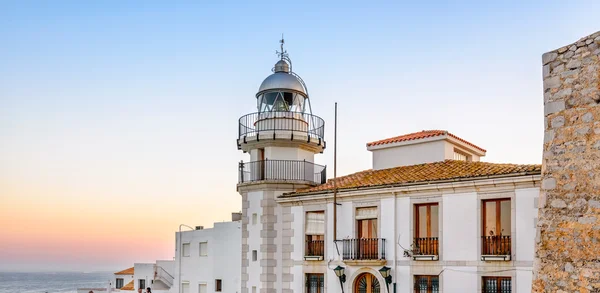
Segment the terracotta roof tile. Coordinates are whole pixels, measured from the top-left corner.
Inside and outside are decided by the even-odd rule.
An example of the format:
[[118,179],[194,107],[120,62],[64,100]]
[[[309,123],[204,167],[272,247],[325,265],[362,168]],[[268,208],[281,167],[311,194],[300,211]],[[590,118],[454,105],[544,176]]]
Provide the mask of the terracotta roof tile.
[[424,131],[412,133],[390,138],[385,139],[367,143],[367,147],[394,143],[408,141],[421,139],[439,136],[443,135],[447,135],[473,147],[485,152],[486,150],[457,136],[445,130],[422,130]]
[[132,280],[124,286],[120,288],[120,290],[124,290],[133,291],[134,289],[134,280]]
[[[339,190],[400,184],[423,183],[430,181],[436,181],[483,177],[492,176],[518,174],[541,174],[541,165],[530,165],[502,164],[483,162],[472,162],[453,160],[447,160],[439,162],[407,166],[378,170],[367,170],[360,172],[337,178],[337,189]],[[299,190],[283,196],[295,196],[307,193],[333,191],[333,179],[330,179],[324,184],[309,188]]]
[[115,273],[113,274],[117,275],[133,275],[134,273],[134,267],[132,267]]

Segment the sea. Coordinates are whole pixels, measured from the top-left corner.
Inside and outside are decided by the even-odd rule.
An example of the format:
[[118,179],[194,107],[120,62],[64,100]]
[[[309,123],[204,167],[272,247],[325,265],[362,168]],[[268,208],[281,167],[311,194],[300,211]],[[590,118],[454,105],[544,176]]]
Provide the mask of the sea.
[[111,272],[99,273],[86,273],[68,272],[46,273],[5,272],[0,272],[0,293],[77,293],[77,288],[106,288],[108,281],[114,276]]

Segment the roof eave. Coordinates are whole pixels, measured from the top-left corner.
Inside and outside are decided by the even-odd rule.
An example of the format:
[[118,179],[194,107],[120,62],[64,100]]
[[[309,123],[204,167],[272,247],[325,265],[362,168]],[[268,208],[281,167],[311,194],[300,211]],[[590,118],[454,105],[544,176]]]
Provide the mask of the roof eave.
[[[403,183],[397,183],[377,185],[358,187],[337,189],[337,193],[344,192],[362,190],[367,190],[383,188],[406,187],[411,186],[415,186],[439,184],[455,182],[474,181],[493,179],[504,178],[519,177],[524,176],[541,175],[541,171],[529,171],[527,172],[511,173],[507,174],[472,177],[463,177],[459,178],[438,180]],[[329,189],[325,190],[302,193],[291,193],[283,194],[277,198],[283,199],[288,198],[294,198],[311,195],[315,195],[332,193],[334,189]]]

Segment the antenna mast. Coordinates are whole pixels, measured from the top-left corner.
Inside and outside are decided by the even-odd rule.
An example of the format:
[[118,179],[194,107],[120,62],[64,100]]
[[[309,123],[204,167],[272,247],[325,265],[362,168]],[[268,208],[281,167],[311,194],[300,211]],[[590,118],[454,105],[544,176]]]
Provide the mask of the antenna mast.
[[337,181],[337,143],[337,102],[335,102],[335,107],[334,130],[334,165],[333,194],[333,234],[334,242],[337,241]]

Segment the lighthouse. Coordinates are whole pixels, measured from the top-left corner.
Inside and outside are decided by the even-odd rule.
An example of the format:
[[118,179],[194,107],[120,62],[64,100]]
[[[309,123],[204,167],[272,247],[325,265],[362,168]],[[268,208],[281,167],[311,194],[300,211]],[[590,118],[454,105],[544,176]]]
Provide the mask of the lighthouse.
[[262,293],[293,292],[292,284],[294,278],[292,253],[302,247],[296,247],[289,241],[293,233],[292,224],[303,219],[294,219],[288,208],[278,206],[276,200],[282,194],[324,183],[326,179],[326,167],[314,163],[315,155],[323,152],[326,146],[324,138],[324,120],[313,114],[308,89],[301,77],[294,72],[291,60],[284,48],[284,40],[282,39],[277,61],[272,69],[272,74],[266,77],[259,87],[256,96],[256,111],[242,116],[239,120],[237,143],[238,149],[249,155],[247,160],[239,163],[239,178],[237,189],[242,197],[242,270],[241,281],[242,293]]

